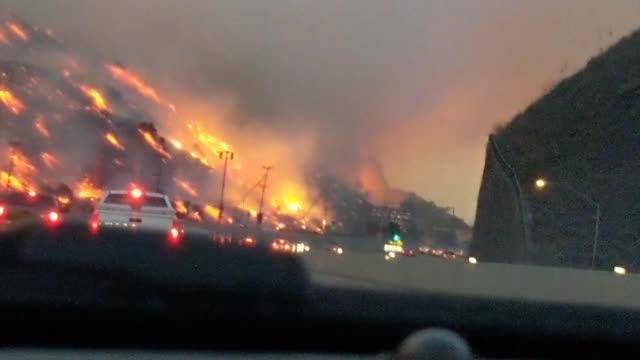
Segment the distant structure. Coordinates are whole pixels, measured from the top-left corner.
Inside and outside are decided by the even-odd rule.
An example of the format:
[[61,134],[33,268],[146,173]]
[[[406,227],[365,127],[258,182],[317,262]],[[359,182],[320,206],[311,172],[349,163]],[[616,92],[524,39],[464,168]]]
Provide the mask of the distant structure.
[[372,207],[370,216],[372,220],[376,223],[383,225],[393,222],[397,223],[399,225],[402,232],[408,232],[410,222],[412,219],[411,213],[407,211],[400,208],[386,207]]

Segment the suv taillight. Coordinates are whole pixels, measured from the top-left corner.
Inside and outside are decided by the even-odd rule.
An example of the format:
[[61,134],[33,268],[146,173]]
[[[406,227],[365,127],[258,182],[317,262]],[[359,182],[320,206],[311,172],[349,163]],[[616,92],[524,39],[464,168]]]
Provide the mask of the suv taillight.
[[89,227],[90,231],[94,233],[98,231],[99,225],[99,216],[97,212],[94,212],[91,217],[89,223]]
[[173,222],[169,231],[169,239],[172,244],[176,245],[180,240],[182,233],[183,235],[183,231],[180,227],[178,221],[174,218]]
[[47,217],[50,222],[55,223],[59,221],[60,220],[60,216],[57,212],[53,211],[52,211],[48,213]]

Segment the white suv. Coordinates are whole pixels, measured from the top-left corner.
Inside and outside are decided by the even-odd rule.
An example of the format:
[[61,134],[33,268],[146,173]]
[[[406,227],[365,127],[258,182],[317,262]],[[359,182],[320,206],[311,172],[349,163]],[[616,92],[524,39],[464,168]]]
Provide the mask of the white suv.
[[161,193],[149,192],[145,192],[138,188],[134,188],[128,191],[122,190],[110,190],[105,193],[97,204],[96,209],[91,219],[90,226],[91,230],[97,231],[101,227],[113,227],[132,228],[144,230],[154,230],[163,232],[167,232],[174,238],[178,238],[185,232],[178,225],[178,221],[176,216],[176,212],[167,196]]

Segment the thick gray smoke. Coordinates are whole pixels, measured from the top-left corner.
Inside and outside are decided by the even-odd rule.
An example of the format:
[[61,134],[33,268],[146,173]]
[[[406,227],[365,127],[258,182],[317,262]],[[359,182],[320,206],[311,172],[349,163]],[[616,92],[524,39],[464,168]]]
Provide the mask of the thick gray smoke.
[[235,127],[250,129],[257,124],[285,139],[300,132],[313,132],[315,140],[313,156],[306,164],[328,167],[339,172],[352,172],[362,158],[373,157],[381,161],[391,185],[407,187],[446,205],[454,204],[465,219],[472,219],[482,163],[482,150],[486,135],[497,122],[505,122],[552,82],[583,65],[585,59],[640,23],[640,5],[636,0],[620,1],[613,4],[597,1],[478,1],[298,0],[246,1],[155,0],[151,1],[53,0],[42,1],[0,0],[0,4],[36,23],[54,27],[66,41],[76,43],[102,57],[116,57],[146,74],[153,74],[155,83],[196,93],[205,99],[220,94],[230,94],[238,110],[233,117]]

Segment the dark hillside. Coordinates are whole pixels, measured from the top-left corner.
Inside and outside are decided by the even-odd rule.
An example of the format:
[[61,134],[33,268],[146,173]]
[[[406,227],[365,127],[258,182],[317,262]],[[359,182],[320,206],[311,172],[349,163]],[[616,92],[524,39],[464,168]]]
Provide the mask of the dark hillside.
[[[591,60],[583,70],[562,82],[495,134],[495,139],[505,160],[515,171],[522,189],[525,217],[531,246],[528,254],[532,261],[541,264],[581,267],[590,267],[594,236],[595,208],[576,193],[582,194],[600,203],[601,219],[596,265],[601,268],[609,268],[615,264],[623,264],[631,268],[640,266],[640,140],[640,31],[621,40],[607,51]],[[491,239],[500,238],[504,241],[523,242],[524,238],[506,232],[498,233],[494,231],[502,220],[512,221],[514,209],[513,203],[505,205],[490,195],[505,184],[495,180],[494,167],[486,164],[479,199],[472,250],[481,255],[497,246]],[[537,177],[544,177],[553,183],[542,191],[536,189],[533,184]],[[507,251],[495,261],[513,261],[517,254]],[[495,161],[488,155],[487,163]]]

